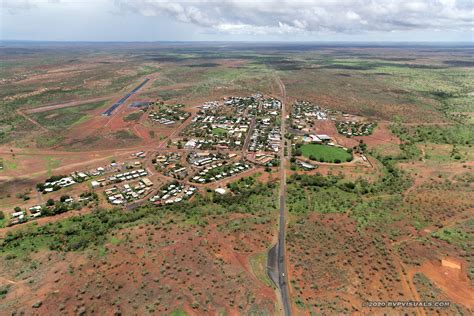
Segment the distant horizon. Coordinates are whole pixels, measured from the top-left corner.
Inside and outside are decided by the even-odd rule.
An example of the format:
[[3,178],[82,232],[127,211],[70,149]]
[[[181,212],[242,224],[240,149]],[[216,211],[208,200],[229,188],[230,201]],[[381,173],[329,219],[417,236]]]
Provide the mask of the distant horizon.
[[284,1],[278,0],[245,1],[225,0],[220,1],[198,0],[188,1],[176,0],[2,0],[0,7],[0,40],[70,42],[154,42],[158,41],[215,42],[337,42],[372,43],[376,42],[443,43],[474,42],[474,5],[471,0],[441,1],[428,0],[395,2],[391,0],[329,0],[325,1],[309,0]]
[[403,45],[403,44],[415,46],[436,45],[461,45],[474,46],[474,41],[432,41],[428,40],[424,41],[381,41],[374,40],[370,41],[348,40],[324,40],[320,41],[312,40],[305,41],[263,40],[138,40],[134,41],[130,40],[52,40],[30,39],[0,39],[0,43],[63,43],[110,44],[127,44],[136,43],[147,44],[170,43],[196,43],[245,44],[245,43],[252,44],[322,44],[360,44],[377,45],[394,44]]

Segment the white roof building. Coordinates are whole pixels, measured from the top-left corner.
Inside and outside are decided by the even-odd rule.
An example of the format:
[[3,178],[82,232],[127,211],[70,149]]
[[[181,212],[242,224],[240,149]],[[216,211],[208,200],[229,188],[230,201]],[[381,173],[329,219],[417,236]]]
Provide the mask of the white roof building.
[[216,187],[215,192],[220,194],[222,195],[227,193],[227,190],[223,188],[217,188]]

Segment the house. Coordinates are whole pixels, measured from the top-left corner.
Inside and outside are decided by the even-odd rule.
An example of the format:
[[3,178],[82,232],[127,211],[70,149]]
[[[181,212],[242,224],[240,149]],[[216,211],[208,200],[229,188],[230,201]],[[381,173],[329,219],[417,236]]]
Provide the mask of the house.
[[324,142],[328,142],[331,141],[331,137],[327,136],[329,135],[323,134],[320,134],[316,135],[320,140]]
[[98,181],[94,180],[90,182],[92,183],[91,184],[92,188],[99,188],[101,185]]
[[304,161],[298,161],[298,164],[303,168],[307,170],[312,170],[316,168],[317,167],[313,165]]
[[197,141],[193,139],[192,139],[188,141],[187,141],[184,146],[185,149],[194,149],[196,146],[197,145]]
[[19,211],[17,212],[13,212],[11,215],[12,218],[18,217],[19,218],[24,215],[24,212],[23,211]]
[[153,182],[151,181],[147,178],[144,178],[140,181],[142,181],[144,185],[148,187],[153,186]]
[[77,175],[77,176],[83,180],[88,177],[87,176],[86,174],[82,172],[78,172]]
[[223,188],[217,188],[216,187],[215,192],[220,194],[222,195],[227,193],[227,191]]
[[41,209],[42,207],[38,205],[36,206],[30,207],[29,210],[31,213],[36,213],[40,211],[41,211]]

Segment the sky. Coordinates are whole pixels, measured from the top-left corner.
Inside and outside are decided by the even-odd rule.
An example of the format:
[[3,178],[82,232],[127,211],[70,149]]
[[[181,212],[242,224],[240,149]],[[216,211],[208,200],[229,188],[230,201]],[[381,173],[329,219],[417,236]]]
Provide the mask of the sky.
[[319,42],[324,41],[355,42],[474,42],[474,0],[267,0],[200,0],[175,1],[157,0],[0,0],[0,40],[82,41],[302,41]]

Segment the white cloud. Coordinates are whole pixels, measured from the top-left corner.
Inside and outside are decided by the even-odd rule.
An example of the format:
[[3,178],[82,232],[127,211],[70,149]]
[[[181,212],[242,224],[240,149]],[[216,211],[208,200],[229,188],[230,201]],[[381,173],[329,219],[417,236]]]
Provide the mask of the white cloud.
[[1,5],[0,7],[2,11],[7,12],[10,14],[16,14],[36,8],[41,5],[43,4],[52,3],[59,3],[62,1],[60,0],[0,0],[1,1]]
[[168,15],[179,21],[203,27],[216,32],[234,34],[261,34],[314,33],[323,32],[350,33],[368,31],[400,31],[421,30],[470,31],[474,26],[473,0],[432,0],[420,1],[368,0],[272,0],[250,1],[228,0],[219,1],[211,0],[179,0],[175,1],[157,0],[115,0],[115,4],[123,11],[131,11],[148,16]]

